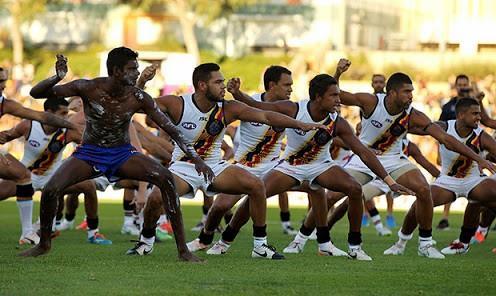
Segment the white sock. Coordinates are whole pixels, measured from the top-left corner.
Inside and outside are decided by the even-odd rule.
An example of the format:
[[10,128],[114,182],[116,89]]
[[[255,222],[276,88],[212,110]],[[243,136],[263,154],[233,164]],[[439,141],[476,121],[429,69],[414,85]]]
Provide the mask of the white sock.
[[397,243],[399,245],[403,247],[406,247],[407,242],[413,237],[413,234],[405,235],[407,234],[402,233],[402,232],[401,228],[398,232],[398,235],[399,239]]
[[94,236],[95,236],[96,233],[98,233],[98,228],[96,229],[88,229],[87,234],[88,234],[88,238],[90,238]]
[[320,243],[318,244],[319,250],[328,250],[330,246],[329,247],[330,242],[326,242],[324,243]]
[[291,226],[291,222],[289,221],[282,221],[281,223],[283,228],[287,228]]
[[303,234],[299,231],[298,231],[297,235],[296,235],[294,240],[300,243],[306,243],[309,237]]
[[33,231],[32,224],[33,201],[34,200],[17,200],[17,206],[18,206],[21,225],[22,230],[22,234],[23,236]]
[[432,236],[428,237],[419,237],[419,247],[424,247],[428,245],[432,245]]
[[124,216],[124,225],[130,225],[134,224],[134,220],[133,216]]
[[488,231],[488,227],[483,227],[479,225],[477,231],[481,232],[484,236],[486,235]]
[[140,241],[144,242],[148,245],[153,245],[155,241],[155,236],[151,237],[152,238],[147,238],[142,235],[140,237]]
[[52,232],[55,232],[56,230],[56,225],[57,221],[55,217],[54,216],[52,223]]
[[254,245],[254,249],[255,248],[262,246],[260,245],[267,244],[267,236],[263,237],[253,237],[254,241],[253,240]]
[[371,219],[377,231],[382,231],[384,228],[383,224],[382,224],[380,215],[378,214],[379,215],[372,216]]

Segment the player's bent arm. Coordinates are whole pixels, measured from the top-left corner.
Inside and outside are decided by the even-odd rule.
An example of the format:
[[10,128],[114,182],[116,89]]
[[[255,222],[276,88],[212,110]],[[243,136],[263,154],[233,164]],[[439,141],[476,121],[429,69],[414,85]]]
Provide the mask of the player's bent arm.
[[490,155],[496,155],[496,140],[487,133],[484,130],[481,134],[481,138],[480,141],[482,150],[484,150],[488,151]]
[[295,120],[295,119],[283,114],[271,111],[266,111],[251,107],[243,103],[235,101],[231,101],[225,103],[227,113],[233,115],[233,120],[240,119],[238,120],[249,122],[257,122],[276,127],[287,128],[295,128],[302,129],[303,125],[302,122]]
[[436,139],[440,143],[446,146],[447,149],[457,152],[471,159],[477,161],[479,164],[487,162],[486,161],[465,145],[459,141],[454,137],[446,133],[440,125],[434,123],[423,113],[415,109],[410,120],[410,125],[414,128],[419,128],[425,131],[429,135]]
[[428,160],[425,157],[421,152],[419,148],[415,143],[409,142],[408,145],[408,154],[421,166],[429,172],[432,176],[437,178],[440,174],[440,172],[438,168]]
[[31,89],[30,94],[33,98],[38,99],[46,98],[51,97],[64,97],[79,96],[83,98],[85,97],[81,95],[81,90],[88,86],[92,81],[84,79],[79,79],[60,85],[56,85],[60,80],[57,76],[53,76],[49,78],[42,81],[37,84]]
[[496,120],[492,119],[488,114],[486,110],[482,104],[481,105],[481,122],[483,125],[493,129],[496,129]]
[[221,148],[224,153],[222,158],[225,160],[228,160],[234,157],[234,151],[232,147],[223,140],[221,146]]
[[28,134],[30,129],[31,123],[29,120],[24,120],[12,128],[11,129],[0,132],[0,144],[4,144],[13,140],[27,135]]
[[243,103],[251,107],[268,111],[279,112],[277,113],[282,113],[289,116],[294,116],[297,111],[297,104],[288,100],[277,101],[273,102],[260,102],[253,99],[253,98],[241,91],[237,91],[232,93],[233,97],[238,101]]
[[360,142],[360,141],[354,134],[353,130],[347,121],[340,117],[336,124],[337,134],[343,141],[355,154],[359,156],[364,163],[368,167],[379,177],[384,180],[388,175],[386,171],[372,150],[371,150]]
[[174,140],[178,146],[186,155],[188,157],[192,159],[201,159],[192,146],[193,145],[188,144],[184,137],[171,121],[159,108],[155,102],[147,93],[143,92],[144,96],[142,107],[142,109],[150,118],[154,122],[170,136]]

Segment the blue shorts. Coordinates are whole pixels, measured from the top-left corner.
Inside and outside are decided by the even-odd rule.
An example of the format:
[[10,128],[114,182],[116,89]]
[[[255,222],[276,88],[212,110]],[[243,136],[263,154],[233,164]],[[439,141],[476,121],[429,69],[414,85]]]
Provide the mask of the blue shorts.
[[115,182],[119,180],[119,178],[114,176],[118,169],[133,155],[138,152],[132,145],[128,144],[108,148],[89,144],[82,144],[77,147],[72,156],[76,158],[84,161],[93,166],[94,170],[101,174],[98,175],[105,175],[110,182]]

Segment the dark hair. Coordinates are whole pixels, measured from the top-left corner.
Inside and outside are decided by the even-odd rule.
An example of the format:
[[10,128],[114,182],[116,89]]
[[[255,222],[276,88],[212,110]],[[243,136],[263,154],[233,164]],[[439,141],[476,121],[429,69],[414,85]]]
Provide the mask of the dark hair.
[[475,106],[480,106],[479,102],[473,98],[461,98],[459,99],[458,99],[455,106],[455,110],[456,114],[458,114],[465,111],[472,106],[477,105]]
[[467,75],[463,74],[459,74],[460,75],[457,75],[455,80],[455,84],[459,81],[457,80],[463,79],[467,79],[465,80],[469,81],[469,79]]
[[337,80],[333,77],[327,74],[318,74],[310,81],[309,86],[309,92],[310,100],[314,100],[317,96],[318,95],[323,96],[326,91],[328,90],[329,86],[334,85],[338,85],[338,84]]
[[373,74],[372,76],[372,80],[376,77],[381,77],[385,79],[385,75],[381,74]]
[[406,74],[399,72],[392,74],[387,81],[386,86],[386,93],[388,93],[392,90],[397,90],[403,86],[405,84],[413,84],[413,83],[409,76]]
[[50,110],[54,112],[56,112],[58,109],[59,111],[60,106],[68,106],[69,104],[65,99],[64,97],[57,97],[53,96],[55,97],[50,97],[45,100],[44,105],[44,110],[46,111]]
[[108,53],[107,62],[106,61],[108,75],[110,76],[114,73],[113,72],[114,67],[117,67],[121,69],[131,60],[137,59],[138,55],[138,53],[126,47],[118,47],[113,49]]
[[292,75],[290,74],[292,74],[290,70],[284,67],[276,65],[270,65],[272,66],[268,67],[264,73],[263,79],[264,83],[264,88],[267,92],[269,89],[269,83],[272,82],[278,83],[281,78],[282,74]]
[[211,72],[219,71],[220,70],[220,66],[218,64],[214,63],[204,63],[199,65],[194,69],[192,77],[193,83],[193,87],[197,88],[200,81],[206,82],[210,79],[211,75]]

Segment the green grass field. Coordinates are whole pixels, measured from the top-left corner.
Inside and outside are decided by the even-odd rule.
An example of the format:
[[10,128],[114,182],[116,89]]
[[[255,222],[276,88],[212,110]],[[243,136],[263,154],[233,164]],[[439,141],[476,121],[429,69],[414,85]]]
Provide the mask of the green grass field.
[[[46,256],[38,258],[20,258],[15,255],[20,251],[15,248],[20,230],[15,202],[2,202],[0,208],[0,295],[111,295],[134,294],[189,295],[398,295],[489,295],[494,293],[494,282],[496,266],[496,255],[490,252],[496,245],[495,235],[490,235],[486,243],[473,247],[468,255],[451,257],[444,260],[429,260],[416,255],[417,237],[410,243],[404,256],[396,257],[386,257],[381,253],[396,240],[396,235],[386,238],[378,237],[372,227],[363,228],[364,249],[374,258],[373,262],[359,262],[341,258],[316,256],[316,242],[310,241],[307,245],[304,253],[299,255],[287,255],[285,261],[274,261],[251,259],[250,254],[252,246],[251,225],[246,225],[227,255],[220,257],[212,257],[200,252],[200,257],[208,259],[206,263],[196,264],[178,262],[173,241],[156,244],[154,252],[147,257],[131,257],[124,254],[133,244],[128,241],[133,238],[121,235],[122,206],[115,204],[100,204],[100,227],[103,233],[113,240],[113,246],[97,246],[86,243],[86,234],[76,230],[67,231],[54,241],[52,252]],[[282,234],[279,222],[278,209],[270,209],[268,215],[269,242],[281,250],[290,242],[291,238]],[[435,232],[434,237],[438,242],[438,246],[443,247],[457,236],[462,216],[454,213],[449,221],[453,224],[450,231]],[[337,246],[346,249],[347,221],[341,221],[331,235]],[[199,206],[185,206],[184,217],[187,229],[191,228],[197,221],[201,212]],[[304,213],[303,209],[293,209],[292,214],[293,224],[298,225]],[[196,234],[187,230],[187,240],[195,238]],[[397,220],[402,219],[403,213],[398,213]]]

